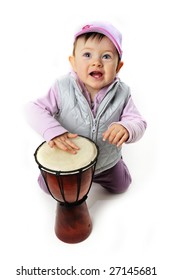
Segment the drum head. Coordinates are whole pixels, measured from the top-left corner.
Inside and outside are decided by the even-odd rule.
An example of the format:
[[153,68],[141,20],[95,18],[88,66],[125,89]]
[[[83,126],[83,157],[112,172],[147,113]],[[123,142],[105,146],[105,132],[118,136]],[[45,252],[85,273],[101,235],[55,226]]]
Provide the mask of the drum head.
[[98,149],[94,142],[91,140],[87,138],[80,136],[78,136],[78,137],[71,140],[81,149],[77,151],[77,154],[71,154],[56,147],[50,148],[47,142],[42,143],[37,149],[35,155],[36,160],[38,163],[40,165],[48,171],[49,170],[57,172],[58,171],[65,172],[69,172],[80,169],[86,167],[96,160],[98,153]]

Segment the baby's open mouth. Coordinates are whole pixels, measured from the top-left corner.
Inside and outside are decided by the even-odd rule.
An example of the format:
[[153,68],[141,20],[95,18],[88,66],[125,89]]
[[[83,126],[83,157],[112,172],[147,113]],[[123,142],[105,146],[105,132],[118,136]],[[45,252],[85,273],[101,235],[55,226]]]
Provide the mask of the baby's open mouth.
[[100,78],[104,75],[100,72],[98,71],[94,71],[90,73],[91,76],[98,79],[99,78]]

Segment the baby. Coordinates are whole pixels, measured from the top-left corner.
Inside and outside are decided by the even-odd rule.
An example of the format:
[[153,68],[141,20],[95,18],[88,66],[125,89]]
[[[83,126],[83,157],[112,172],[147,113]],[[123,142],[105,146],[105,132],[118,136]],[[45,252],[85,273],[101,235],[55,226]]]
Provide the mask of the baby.
[[[125,143],[132,143],[138,141],[144,134],[146,127],[146,122],[137,109],[132,99],[130,88],[118,78],[118,73],[123,65],[122,58],[122,37],[120,32],[108,22],[93,22],[84,26],[75,34],[73,52],[69,59],[72,69],[70,73],[56,80],[48,92],[46,96],[28,104],[27,114],[29,122],[34,129],[46,140],[51,147],[55,146],[69,153],[76,154],[79,148],[74,144],[73,139],[80,135],[90,138],[99,146],[99,155],[93,180],[112,193],[122,193],[128,188],[131,182],[131,176],[127,167],[122,158],[122,145]],[[41,174],[39,177],[39,185],[46,191],[48,191]]]

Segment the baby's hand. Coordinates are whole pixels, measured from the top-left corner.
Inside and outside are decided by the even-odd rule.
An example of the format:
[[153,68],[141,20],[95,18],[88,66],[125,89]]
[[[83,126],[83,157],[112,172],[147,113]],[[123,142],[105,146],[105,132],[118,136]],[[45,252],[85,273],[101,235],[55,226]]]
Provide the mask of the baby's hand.
[[79,149],[79,147],[74,144],[71,140],[72,139],[77,137],[79,135],[70,133],[66,132],[68,133],[65,133],[59,136],[54,138],[48,142],[48,143],[51,148],[55,146],[57,146],[59,148],[72,154],[76,154]]
[[103,133],[103,141],[104,141],[108,140],[110,144],[117,145],[115,146],[119,147],[128,139],[129,135],[129,134],[126,128],[120,124],[117,123],[112,125]]

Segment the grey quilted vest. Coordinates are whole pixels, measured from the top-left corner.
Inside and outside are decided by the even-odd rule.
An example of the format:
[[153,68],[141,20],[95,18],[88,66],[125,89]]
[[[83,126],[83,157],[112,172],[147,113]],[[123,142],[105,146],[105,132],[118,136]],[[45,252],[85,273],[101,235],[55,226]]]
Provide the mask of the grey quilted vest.
[[102,135],[107,129],[112,122],[118,122],[124,108],[128,101],[130,94],[129,87],[122,82],[118,81],[114,83],[109,87],[106,95],[100,104],[97,111],[96,117],[93,116],[91,109],[86,99],[82,93],[79,86],[75,80],[71,75],[68,75],[57,81],[58,91],[60,99],[60,109],[54,117],[58,120],[62,126],[72,133],[76,133],[83,136],[87,137],[91,139],[98,145],[99,149],[99,155],[95,173],[99,173],[114,166],[118,162],[121,157],[121,148],[118,148],[114,145],[108,143],[108,141],[103,142],[103,136]]

